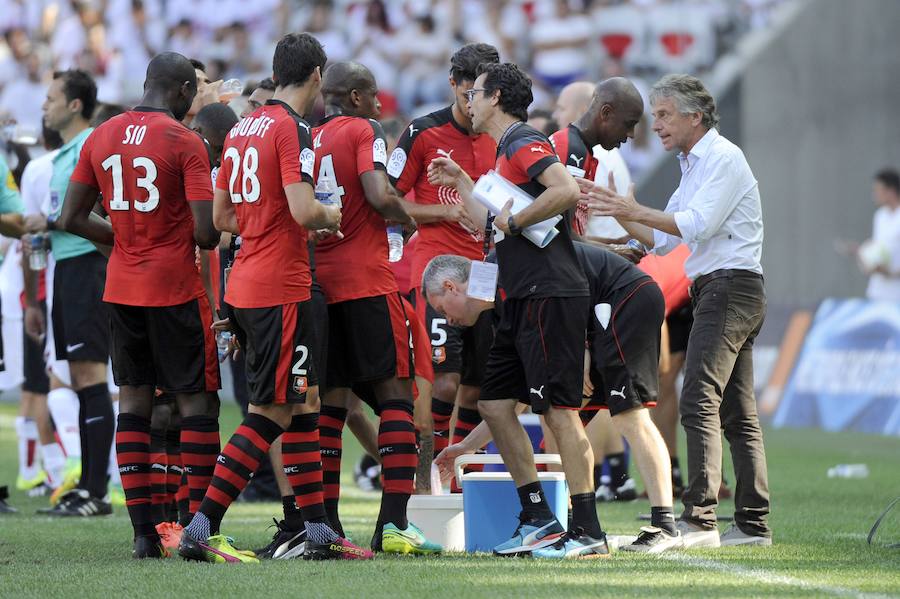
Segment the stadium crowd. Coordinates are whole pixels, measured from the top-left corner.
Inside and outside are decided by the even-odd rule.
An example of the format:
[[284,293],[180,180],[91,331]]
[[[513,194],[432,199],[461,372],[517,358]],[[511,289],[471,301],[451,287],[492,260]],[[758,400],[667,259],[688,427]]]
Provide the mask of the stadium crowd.
[[[450,480],[454,458],[494,441],[520,493],[520,525],[494,553],[549,558],[604,557],[611,554],[595,503],[636,497],[621,438],[627,440],[651,505],[651,521],[624,550],[656,553],[686,547],[771,544],[765,458],[752,389],[752,346],[766,312],[761,269],[762,222],[757,184],[740,150],[719,134],[715,101],[697,77],[667,74],[648,87],[619,75],[628,52],[600,41],[615,70],[584,61],[597,13],[664,9],[655,3],[498,2],[482,15],[478,3],[310,3],[306,12],[286,2],[259,3],[260,13],[229,4],[135,2],[21,8],[9,34],[3,97],[45,98],[34,125],[46,153],[31,161],[23,133],[30,117],[20,112],[10,138],[19,162],[12,171],[3,161],[0,234],[21,240],[21,253],[9,252],[5,269],[21,270],[24,329],[19,489],[50,496],[49,516],[88,517],[109,514],[118,491],[134,526],[134,557],[182,556],[208,562],[256,562],[259,558],[370,559],[374,552],[441,553],[405,515],[410,495],[430,492],[432,468]],[[343,428],[348,427],[380,468],[381,508],[369,550],[346,540],[338,514]],[[677,151],[684,175],[665,212],[638,205],[620,148],[646,120],[665,151]],[[285,511],[269,547],[243,550],[219,530],[225,513],[267,461]],[[545,451],[560,453],[572,500],[568,523],[551,513],[539,483],[531,445],[516,416],[528,407],[543,418]],[[236,393],[244,398],[244,420],[222,449],[218,424],[219,361],[231,360]],[[732,447],[737,483],[735,525],[718,534],[723,430]],[[687,485],[677,457],[678,374],[684,372],[680,416],[689,443]],[[406,114],[427,103],[436,108],[391,128],[378,123],[392,100]],[[220,84],[222,76],[266,77],[238,98]],[[516,190],[486,209],[492,170]],[[524,42],[503,28],[530,20],[531,36]],[[117,36],[144,42],[127,61]],[[51,59],[30,48],[32,37],[49,40]],[[584,31],[575,47],[559,41],[560,31]],[[402,254],[388,241],[398,225],[406,235]],[[553,112],[528,115],[542,96]],[[505,201],[521,192],[534,200],[526,206]],[[364,416],[363,403],[380,417],[377,428]],[[672,499],[681,496],[685,508],[677,519]],[[34,108],[10,99],[9,112]],[[405,58],[383,50],[415,48]],[[310,33],[280,35],[296,24]],[[43,81],[47,59],[56,69]],[[550,233],[534,237],[546,220]]]

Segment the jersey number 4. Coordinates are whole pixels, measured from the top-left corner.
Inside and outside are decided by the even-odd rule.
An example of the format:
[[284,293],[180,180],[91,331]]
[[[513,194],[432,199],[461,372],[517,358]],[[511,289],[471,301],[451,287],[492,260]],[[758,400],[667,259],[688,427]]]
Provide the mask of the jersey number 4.
[[328,154],[321,157],[317,179],[317,181],[324,177],[329,177],[333,183],[334,181],[335,189],[334,193],[342,203],[344,194],[345,194],[344,187],[339,185],[334,168],[332,154]]
[[[133,200],[134,208],[140,212],[150,212],[157,208],[160,197],[159,190],[154,184],[157,177],[157,167],[151,159],[146,157],[135,157],[132,161],[132,167],[136,173],[138,168],[143,170],[145,176],[136,178],[136,185],[147,191],[149,197],[144,201]],[[130,207],[129,201],[124,199],[124,191],[122,158],[121,154],[112,154],[100,164],[105,171],[111,171],[113,183],[113,193],[109,205],[110,210],[127,211]]]

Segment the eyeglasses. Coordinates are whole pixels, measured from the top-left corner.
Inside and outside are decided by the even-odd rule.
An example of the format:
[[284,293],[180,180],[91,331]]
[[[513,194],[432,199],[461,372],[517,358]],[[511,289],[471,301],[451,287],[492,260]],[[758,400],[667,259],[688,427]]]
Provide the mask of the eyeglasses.
[[488,91],[484,88],[473,88],[464,92],[464,96],[465,96],[468,103],[472,102],[477,92],[483,92]]

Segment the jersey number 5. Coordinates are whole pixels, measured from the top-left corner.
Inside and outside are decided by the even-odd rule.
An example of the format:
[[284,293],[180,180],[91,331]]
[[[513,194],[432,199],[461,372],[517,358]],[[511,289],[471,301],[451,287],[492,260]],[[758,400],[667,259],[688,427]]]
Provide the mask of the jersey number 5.
[[[229,147],[222,158],[232,160],[228,187],[232,203],[238,204],[244,201],[254,203],[259,199],[261,191],[260,182],[256,174],[259,164],[258,150],[251,146],[246,148],[242,159],[239,151],[234,147]],[[235,191],[235,183],[241,170],[240,179],[240,189]]]
[[[151,159],[146,157],[135,157],[132,162],[133,169],[143,169],[144,177],[137,177],[136,182],[137,186],[146,190],[148,194],[147,200],[143,201],[134,200],[134,208],[140,212],[150,212],[157,208],[160,196],[158,188],[154,185],[157,175],[157,167]],[[122,159],[121,154],[112,154],[100,164],[105,171],[111,171],[113,183],[113,193],[109,205],[110,210],[129,211],[129,201],[124,199],[124,193]]]

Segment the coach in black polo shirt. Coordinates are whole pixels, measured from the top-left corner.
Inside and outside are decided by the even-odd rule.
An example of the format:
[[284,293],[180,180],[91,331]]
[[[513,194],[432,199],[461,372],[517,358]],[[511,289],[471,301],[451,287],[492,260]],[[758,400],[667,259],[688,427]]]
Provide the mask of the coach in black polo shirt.
[[[507,297],[487,363],[478,406],[517,486],[522,507],[521,522],[510,540],[494,548],[496,555],[530,554],[536,557],[601,557],[609,553],[597,516],[593,496],[593,456],[577,412],[581,404],[585,334],[589,304],[589,286],[576,257],[571,238],[571,213],[579,198],[578,186],[560,162],[546,136],[524,123],[532,100],[531,81],[515,64],[483,64],[467,98],[474,131],[491,135],[498,143],[496,171],[536,200],[516,215],[509,214],[510,201],[493,223],[499,231],[496,248],[501,276],[500,283]],[[572,524],[567,532],[553,516],[540,488],[530,442],[516,415],[516,401],[529,402],[534,412],[541,414],[559,442],[564,471],[570,484],[573,512]],[[450,158],[437,158],[428,166],[431,183],[456,187],[474,221],[484,223],[488,212],[470,196],[474,182]],[[565,217],[557,225],[558,236],[542,249],[521,236],[522,229],[565,212]]]
[[[693,280],[691,290],[695,319],[689,338],[680,408],[687,441],[689,483],[683,497],[684,511],[678,524],[686,547],[716,547],[720,545],[771,545],[772,534],[768,525],[769,499],[765,453],[754,394],[752,363],[752,346],[764,320],[766,302],[760,261],[763,238],[763,225],[758,184],[741,150],[717,132],[718,116],[714,99],[698,79],[685,75],[668,75],[655,84],[650,94],[655,130],[667,150],[677,150],[682,173],[681,182],[663,212],[637,204],[632,189],[624,196],[582,181],[592,197],[591,207],[601,214],[615,216],[632,235],[664,255],[683,240],[693,252],[684,265],[687,276]],[[736,479],[734,526],[719,536],[716,524],[717,493],[721,482],[722,430],[730,444]]]

